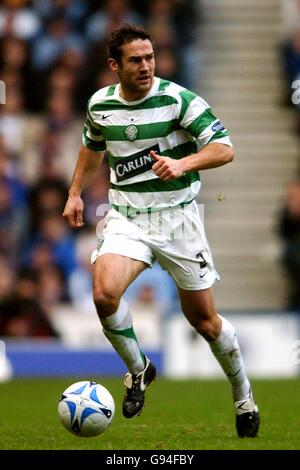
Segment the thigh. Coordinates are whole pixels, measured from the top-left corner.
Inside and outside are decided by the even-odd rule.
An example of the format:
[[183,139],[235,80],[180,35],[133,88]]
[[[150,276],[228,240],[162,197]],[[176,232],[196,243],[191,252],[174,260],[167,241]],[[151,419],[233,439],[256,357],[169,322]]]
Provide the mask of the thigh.
[[100,290],[108,296],[113,296],[116,298],[120,298],[128,287],[144,269],[145,269],[149,266],[141,261],[117,254],[107,253],[98,257],[94,263],[93,280],[93,286],[94,294]]

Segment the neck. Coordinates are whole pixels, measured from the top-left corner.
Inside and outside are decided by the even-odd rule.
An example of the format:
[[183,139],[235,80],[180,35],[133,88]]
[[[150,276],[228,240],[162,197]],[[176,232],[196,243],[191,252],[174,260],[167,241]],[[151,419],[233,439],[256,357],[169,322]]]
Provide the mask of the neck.
[[154,78],[153,78],[151,86],[149,90],[145,91],[134,91],[127,88],[123,85],[120,82],[120,87],[119,94],[120,92],[120,97],[129,102],[133,101],[137,101],[143,98],[149,94],[151,90],[154,83]]

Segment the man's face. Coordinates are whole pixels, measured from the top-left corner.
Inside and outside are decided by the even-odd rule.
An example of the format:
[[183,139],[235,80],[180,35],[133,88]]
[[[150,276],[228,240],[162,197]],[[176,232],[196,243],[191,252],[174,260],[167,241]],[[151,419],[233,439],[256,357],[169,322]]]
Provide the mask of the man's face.
[[121,46],[123,55],[122,53],[121,63],[117,63],[114,59],[109,59],[109,64],[113,71],[117,72],[124,95],[137,100],[145,96],[151,89],[153,82],[155,63],[152,43],[148,40],[138,39],[130,43],[127,43]]

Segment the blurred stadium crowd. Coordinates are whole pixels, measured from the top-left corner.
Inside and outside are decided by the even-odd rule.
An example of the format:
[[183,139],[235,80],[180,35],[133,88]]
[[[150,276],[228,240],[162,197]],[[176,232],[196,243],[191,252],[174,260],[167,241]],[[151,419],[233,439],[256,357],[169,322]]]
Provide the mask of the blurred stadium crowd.
[[[278,232],[282,242],[282,261],[285,268],[289,281],[289,291],[286,305],[288,309],[300,312],[300,158],[299,156],[298,167],[298,173],[295,177],[294,181],[291,181],[287,188],[286,195],[282,210],[279,216]],[[281,0],[282,12],[282,38],[280,48],[280,55],[285,83],[285,89],[284,104],[294,108],[295,116],[295,130],[300,139],[300,0]]]
[[[157,50],[157,75],[193,87],[191,67],[187,67],[194,49],[195,28],[199,25],[200,15],[197,3],[192,0],[157,0],[147,1],[111,0],[102,1],[90,0],[3,0],[0,10],[0,79],[6,86],[6,103],[0,105],[0,336],[56,336],[51,324],[51,313],[60,302],[68,302],[78,309],[90,309],[92,300],[90,254],[96,244],[96,226],[99,220],[95,212],[100,203],[106,204],[109,185],[108,167],[105,163],[94,177],[83,195],[85,206],[85,228],[78,232],[72,231],[62,216],[68,189],[78,156],[87,100],[99,88],[117,81],[106,65],[106,38],[111,31],[127,22],[146,26],[152,34]],[[155,295],[170,301],[176,290],[166,274],[149,269],[144,281],[132,291],[132,295],[146,303],[153,301]],[[160,279],[157,293],[152,288],[152,279]]]
[[[85,227],[77,232],[70,229],[63,218],[62,213],[79,150],[87,100],[96,89],[115,82],[116,78],[106,65],[106,38],[110,32],[125,22],[143,25],[151,31],[156,47],[156,74],[196,90],[195,69],[200,57],[199,44],[195,44],[202,18],[199,2],[192,0],[152,0],[148,2],[135,0],[3,0],[0,9],[0,79],[6,86],[6,103],[0,105],[0,336],[56,336],[50,316],[58,304],[65,301],[81,312],[91,310],[92,299],[90,254],[96,243],[96,227],[100,219],[95,213],[99,204],[108,204],[109,172],[107,164],[103,164],[83,194],[85,206]],[[288,187],[285,204],[279,218],[279,235],[283,242],[282,258],[290,280],[291,291],[287,304],[288,308],[300,310],[300,175]],[[291,99],[293,81],[300,78],[300,0],[282,0],[283,34],[280,51],[289,104]],[[135,286],[128,290],[128,296],[148,304],[158,298],[167,302],[177,297],[173,282],[163,271],[154,268],[142,274]],[[300,104],[295,111],[296,126],[300,135]]]

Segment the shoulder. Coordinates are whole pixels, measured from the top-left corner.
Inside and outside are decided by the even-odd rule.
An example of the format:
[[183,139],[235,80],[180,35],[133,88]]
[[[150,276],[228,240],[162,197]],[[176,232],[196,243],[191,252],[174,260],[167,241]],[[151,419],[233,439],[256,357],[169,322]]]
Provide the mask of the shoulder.
[[157,95],[166,95],[176,99],[176,100],[180,106],[185,106],[195,100],[199,103],[201,102],[204,107],[209,107],[206,101],[196,93],[176,83],[161,78],[158,86]]
[[117,84],[112,84],[114,85],[107,86],[98,90],[89,98],[87,106],[89,111],[91,112],[93,107],[94,106],[98,104],[104,103],[106,101],[110,100],[115,91]]
[[180,92],[181,92],[186,89],[185,88],[178,84],[174,82],[161,78],[157,77],[157,92],[156,90],[157,95],[164,96],[169,96],[174,98],[178,100],[178,103],[180,100]]

